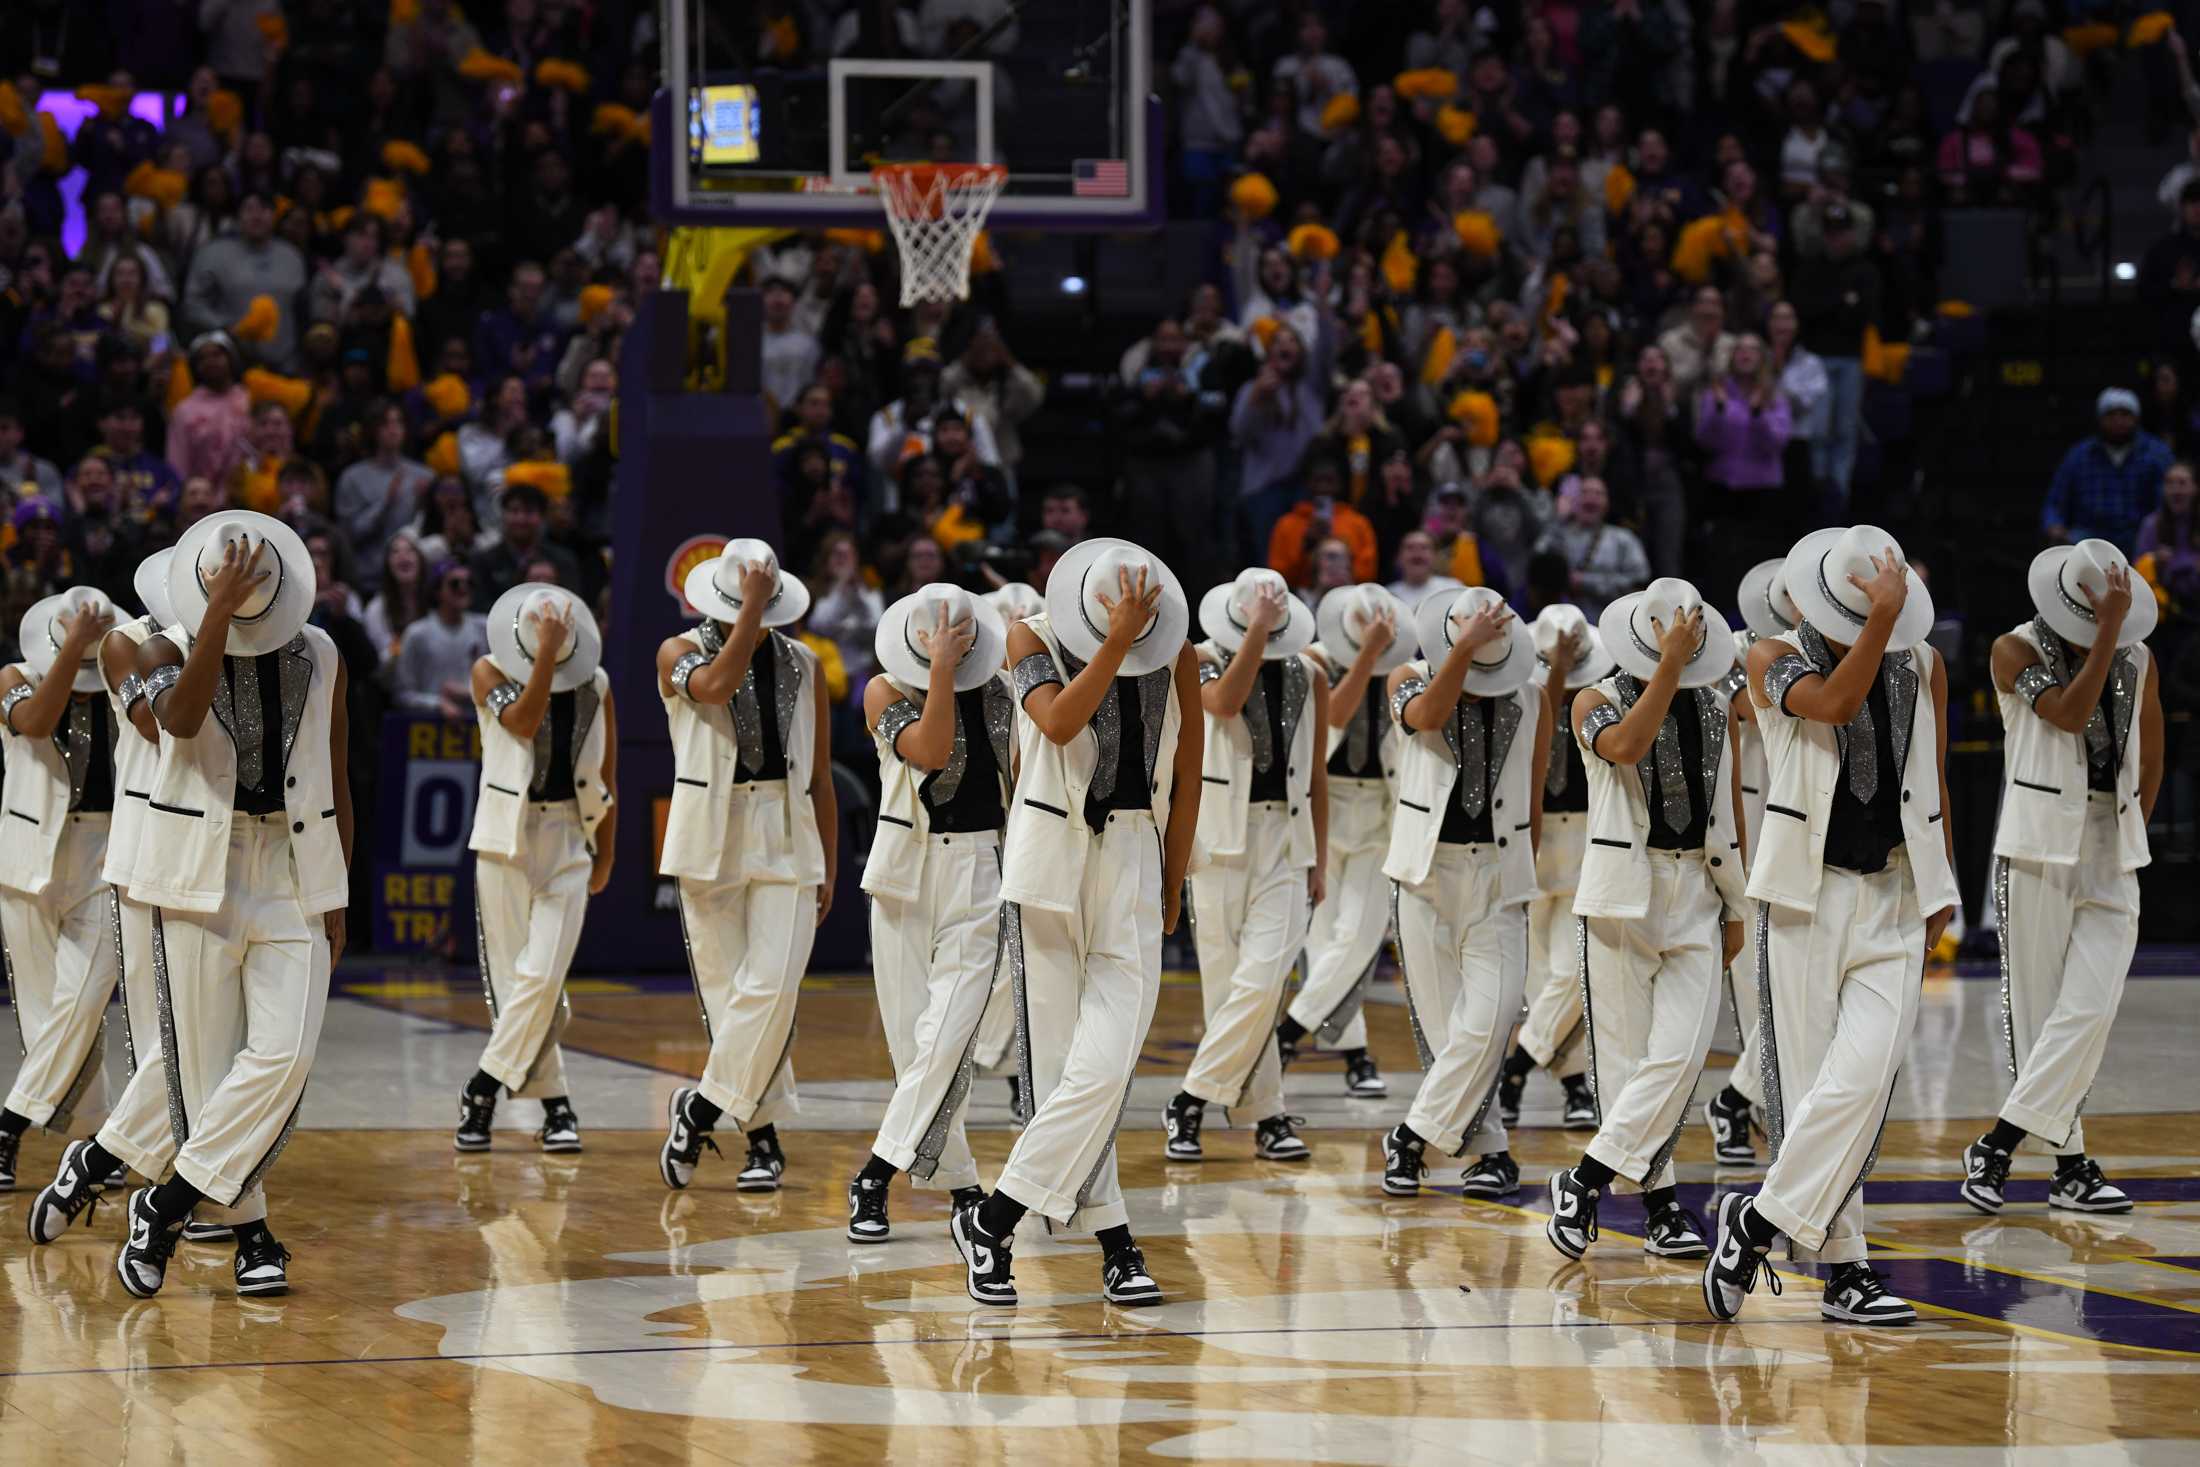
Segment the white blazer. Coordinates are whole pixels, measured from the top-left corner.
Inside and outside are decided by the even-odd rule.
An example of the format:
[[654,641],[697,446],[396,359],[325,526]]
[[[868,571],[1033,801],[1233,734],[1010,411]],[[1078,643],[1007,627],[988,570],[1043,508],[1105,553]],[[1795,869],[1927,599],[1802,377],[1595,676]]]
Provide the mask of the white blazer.
[[[1761,848],[1751,856],[1748,897],[1804,912],[1815,909],[1823,873],[1823,854],[1834,791],[1843,771],[1837,730],[1831,725],[1797,717],[1778,706],[1756,709],[1765,742],[1768,768]],[[1908,728],[1891,730],[1900,760],[1900,817],[1905,849],[1921,912],[1928,915],[1958,902],[1957,885],[1947,857],[1941,804],[1937,722],[1930,693],[1934,651],[1923,643],[1911,652],[1887,655],[1881,676],[1889,684],[1889,710],[1899,710],[1905,700],[1915,705]],[[1801,657],[1802,631],[1769,638]]]
[[[1995,855],[2074,866],[2081,849],[2089,793],[2086,737],[2053,727],[2033,709],[2037,690],[2021,689],[2016,693],[1997,693],[2005,731],[2004,788],[1994,848]],[[2109,675],[2111,737],[2120,752],[2116,780],[2119,869],[2130,871],[2149,865],[2151,857],[2140,797],[2140,722],[2137,712],[2150,660],[2149,650],[2142,644],[2117,651]],[[2067,686],[2081,652],[2033,621],[2015,627],[2011,633],[2039,652],[2045,676],[2056,686]]]
[[[50,884],[61,834],[68,812],[71,788],[66,762],[52,737],[32,738],[20,735],[4,720],[0,720],[0,747],[5,747],[4,777],[0,777],[0,847],[0,887],[38,896]],[[27,688],[35,689],[41,680],[28,663],[12,664]]]
[[[1223,720],[1203,711],[1204,731],[1201,798],[1195,841],[1204,861],[1217,856],[1236,856],[1244,854],[1254,766],[1252,739],[1245,712]],[[1287,746],[1276,754],[1286,760],[1284,787],[1290,827],[1290,865],[1310,868],[1316,855],[1311,792],[1316,743],[1310,681],[1319,671],[1300,656],[1282,660],[1285,707],[1279,715]],[[1202,684],[1219,677],[1228,666],[1231,656],[1210,640],[1195,646]]]
[[[677,691],[663,699],[672,738],[675,773],[659,867],[660,874],[706,881],[724,879],[818,885],[825,879],[823,850],[812,801],[813,780],[832,777],[829,769],[815,769],[817,659],[807,646],[773,631],[758,652],[775,656],[776,708],[762,711],[776,720],[787,769],[786,780],[749,783],[743,829],[730,831],[731,793],[738,775],[738,746],[731,703],[703,705]],[[699,628],[681,637],[702,652]]]
[[[133,885],[147,807],[160,762],[160,744],[147,741],[130,721],[120,693],[110,687],[108,694],[116,729],[114,772],[115,798],[102,879],[126,891]],[[140,646],[158,630],[149,615],[123,623],[115,629]]]
[[[1381,777],[1356,779],[1331,775],[1328,781],[1329,801],[1328,845],[1333,855],[1371,850],[1387,850],[1396,795],[1398,770],[1403,748],[1403,735],[1387,713],[1370,713],[1369,731]],[[1345,669],[1318,643],[1307,654],[1324,675],[1332,695]],[[1329,727],[1321,746],[1323,759],[1332,759],[1351,734],[1348,728]],[[1373,675],[1369,684],[1378,700],[1382,698],[1383,678]]]
[[[1654,752],[1637,765],[1617,765],[1600,756],[1585,740],[1580,742],[1589,786],[1588,839],[1572,910],[1581,917],[1639,919],[1647,916],[1652,884],[1648,851],[1651,823],[1645,783]],[[1694,698],[1701,721],[1705,787],[1710,798],[1703,847],[1707,872],[1721,897],[1727,921],[1743,919],[1746,882],[1727,746],[1728,709],[1725,691],[1715,686],[1676,692],[1672,716],[1683,717],[1682,700]],[[1617,673],[1594,685],[1614,712],[1623,717],[1639,695],[1640,684]]]
[[[873,737],[880,770],[882,790],[876,828],[860,887],[869,895],[914,901],[921,887],[929,835],[929,813],[920,790],[929,772],[909,766],[895,751],[894,742],[915,720],[895,715],[896,703],[883,712]],[[997,672],[983,687],[987,710],[985,730],[959,729],[961,739],[984,737],[992,743],[1004,816],[1013,792],[1014,700],[1006,672]],[[926,695],[887,677],[886,682],[912,710],[921,710]]]
[[[1084,806],[1098,760],[1098,734],[1092,727],[1066,745],[1056,745],[1029,716],[1017,719],[1019,771],[1004,838],[1002,899],[1027,906],[1065,913],[1074,911],[1087,857],[1095,836],[1085,823]],[[1173,789],[1174,759],[1184,716],[1175,687],[1175,660],[1138,680],[1142,718],[1160,717],[1160,738],[1154,761],[1152,811],[1162,834],[1166,833]],[[1037,634],[1065,685],[1073,672],[1044,612],[1023,623]],[[1020,707],[1024,688],[1011,674]],[[1195,842],[1192,865],[1199,864]]]
[[[143,827],[141,852],[129,895],[145,904],[191,912],[216,912],[224,900],[237,771],[227,692],[218,690],[211,712],[196,735],[186,739],[165,733]],[[348,899],[347,870],[339,832],[330,749],[334,684],[341,661],[328,634],[310,625],[278,653],[285,729],[266,732],[291,748],[284,770],[284,811],[289,823],[300,901],[310,915],[344,906]],[[191,635],[177,625],[160,634],[187,651]]]
[[[482,767],[474,823],[468,849],[509,859],[520,855],[523,819],[536,773],[534,739],[521,739],[501,722],[501,709],[475,704],[482,742]],[[610,688],[607,673],[599,666],[588,684],[576,689],[573,777],[576,803],[589,849],[593,852],[595,834],[611,802],[601,774],[608,732],[601,711]]]
[[[1397,809],[1384,874],[1400,884],[1413,885],[1427,878],[1442,827],[1447,801],[1454,798],[1460,765],[1454,720],[1433,731],[1414,731],[1404,727],[1401,708],[1422,690],[1432,674],[1429,661],[1407,663],[1409,678],[1393,699],[1392,717],[1405,734],[1400,762]],[[1545,703],[1542,690],[1529,684],[1510,694],[1481,700],[1495,722],[1491,746],[1499,765],[1490,782],[1489,813],[1501,865],[1499,899],[1502,904],[1531,901],[1538,891],[1532,842],[1533,774],[1536,741],[1541,737]]]

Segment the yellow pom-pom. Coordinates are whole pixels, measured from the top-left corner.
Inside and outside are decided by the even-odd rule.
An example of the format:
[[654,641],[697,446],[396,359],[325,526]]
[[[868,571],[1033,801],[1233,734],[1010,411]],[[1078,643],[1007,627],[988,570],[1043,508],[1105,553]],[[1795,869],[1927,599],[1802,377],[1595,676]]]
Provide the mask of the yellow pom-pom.
[[1330,98],[1323,108],[1320,117],[1321,126],[1327,132],[1336,133],[1350,127],[1359,120],[1361,113],[1359,99],[1354,93],[1340,92]]
[[391,317],[384,372],[386,387],[393,393],[406,392],[417,386],[421,380],[417,353],[414,346],[410,322],[405,315],[393,312]]
[[124,190],[126,194],[151,200],[165,208],[172,208],[182,201],[188,190],[188,179],[179,171],[155,168],[150,162],[140,162],[124,179]]
[[538,85],[557,88],[576,93],[585,93],[591,85],[591,78],[585,68],[570,60],[546,59],[537,64],[533,78]]
[[2067,27],[2062,34],[2062,38],[2071,51],[2081,59],[2096,51],[2117,45],[2120,33],[2114,25],[2104,22],[2094,22]]
[[2174,26],[2174,18],[2169,12],[2155,11],[2140,16],[2133,21],[2125,37],[2125,47],[2135,49],[2159,43]]
[[233,136],[241,125],[243,114],[242,100],[234,91],[223,89],[215,92],[209,97],[207,105],[207,121],[213,131],[225,137]]
[[255,25],[259,30],[268,49],[272,53],[281,51],[287,46],[288,38],[287,20],[279,11],[255,16]]
[[392,139],[384,144],[380,155],[384,165],[394,170],[420,175],[425,175],[431,171],[431,163],[425,152],[413,143],[402,139]]
[[580,322],[584,327],[593,325],[611,305],[615,295],[610,286],[591,283],[579,292],[577,303]]
[[1458,93],[1459,83],[1456,73],[1444,68],[1430,67],[1408,70],[1400,73],[1394,78],[1393,87],[1398,96],[1411,100],[1447,101]]
[[1607,166],[1604,181],[1604,202],[1607,213],[1616,215],[1626,211],[1635,193],[1635,181],[1631,172],[1622,163],[1614,162]]
[[394,220],[403,210],[405,203],[405,193],[402,185],[394,179],[370,178],[366,181],[360,206],[364,211],[388,221]]
[[1712,215],[1693,221],[1682,229],[1675,245],[1671,263],[1675,273],[1690,284],[1701,285],[1708,281],[1713,263],[1728,258],[1732,250],[1728,216]]
[[1259,351],[1265,353],[1269,348],[1277,332],[1283,327],[1284,323],[1279,316],[1270,315],[1261,317],[1252,323],[1249,330]]
[[598,134],[627,134],[637,125],[639,118],[634,109],[616,103],[606,102],[596,106],[592,118],[591,131]]
[[565,464],[554,462],[526,461],[510,465],[505,472],[505,485],[528,485],[536,488],[551,500],[562,500],[571,493],[571,473]]
[[57,120],[49,113],[40,110],[36,115],[36,123],[41,141],[38,169],[42,172],[58,176],[66,174],[71,167],[66,140],[61,132]]
[[434,440],[423,457],[423,462],[434,473],[443,477],[456,477],[460,472],[460,461],[455,433],[446,430]]
[[190,394],[195,385],[189,369],[187,353],[177,352],[171,359],[165,394],[165,409],[171,413]]
[[1401,229],[1393,235],[1383,254],[1380,266],[1386,281],[1393,293],[1400,295],[1410,294],[1417,280],[1418,262],[1407,233]]
[[251,367],[243,373],[243,382],[250,401],[256,406],[265,402],[276,402],[293,419],[301,417],[312,402],[312,386],[307,380],[286,376],[260,367]]
[[241,340],[263,343],[273,340],[280,323],[280,314],[275,299],[262,293],[251,298],[246,313],[232,326],[232,335]]
[[466,79],[480,82],[499,81],[517,85],[524,80],[524,75],[517,63],[476,47],[463,57],[457,67],[459,74]]
[[1483,260],[1495,259],[1501,246],[1502,234],[1491,215],[1482,210],[1463,210],[1453,217],[1454,231],[1466,252]]
[[992,246],[989,232],[981,231],[974,237],[970,269],[973,274],[990,274],[999,271],[1001,267],[1000,261]]
[[1229,189],[1229,200],[1232,207],[1243,219],[1258,221],[1271,215],[1279,203],[1278,192],[1271,180],[1261,173],[1247,173],[1236,179]]
[[11,82],[0,81],[0,128],[11,135],[19,137],[26,134],[30,127],[30,116],[20,93]]
[[390,0],[388,19],[389,24],[392,28],[412,24],[420,17],[420,0]]
[[78,99],[93,103],[98,109],[101,115],[111,120],[118,119],[126,114],[131,95],[129,89],[103,84],[89,84],[75,88],[75,95]]
[[1494,396],[1484,391],[1469,389],[1457,393],[1448,404],[1446,415],[1463,427],[1470,445],[1478,447],[1492,447],[1498,439],[1499,417]]
[[1342,246],[1336,234],[1325,226],[1317,224],[1304,224],[1293,229],[1287,238],[1286,246],[1289,253],[1300,260],[1326,261],[1335,259]]
[[1808,59],[1819,64],[1825,64],[1835,59],[1837,52],[1836,40],[1821,15],[1802,18],[1781,23],[1778,28],[1781,34]]
[[442,421],[462,417],[471,407],[471,394],[464,380],[454,374],[443,374],[427,382],[421,390],[423,399]]
[[1976,316],[1976,308],[1970,303],[1957,299],[1940,300],[1935,309],[1938,316],[1950,319],[1968,319]]
[[1473,137],[1477,127],[1477,118],[1474,112],[1447,103],[1439,108],[1436,119],[1437,129],[1446,142],[1454,147],[1462,147]]
[[1541,433],[1532,436],[1525,442],[1531,469],[1537,483],[1548,487],[1573,468],[1576,460],[1575,446],[1570,440],[1556,433]]

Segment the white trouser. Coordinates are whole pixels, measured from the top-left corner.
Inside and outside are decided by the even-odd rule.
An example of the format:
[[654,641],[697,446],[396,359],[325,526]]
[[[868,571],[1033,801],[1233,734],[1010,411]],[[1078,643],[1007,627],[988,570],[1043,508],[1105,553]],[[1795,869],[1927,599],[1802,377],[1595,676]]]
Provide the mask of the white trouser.
[[[1728,997],[1738,1036],[1739,1052],[1725,1083],[1756,1107],[1764,1104],[1763,1055],[1759,1039],[1762,1006],[1754,957],[1746,945],[1725,973]],[[1754,931],[1756,902],[1748,902],[1745,930]]]
[[799,1111],[791,1056],[798,991],[815,938],[818,890],[814,885],[741,881],[706,882],[681,877],[679,892],[684,935],[710,1049],[697,1092],[744,1130],[772,1124]]
[[1501,867],[1496,846],[1438,844],[1425,880],[1397,888],[1397,923],[1409,1012],[1426,1071],[1405,1123],[1433,1149],[1453,1155],[1485,1155],[1506,1150],[1509,1138],[1492,1104],[1508,1039],[1521,1007],[1526,979],[1527,949],[1525,903],[1500,904]]
[[2074,866],[2010,859],[1997,862],[1995,897],[2001,935],[2005,1043],[2014,1084],[1999,1116],[2031,1133],[2028,1148],[2068,1155],[2086,1148],[2079,1113],[2102,1059],[2138,938],[2139,886],[2136,872],[2119,870],[2116,794],[2096,792],[2089,799],[2079,858]]
[[1826,866],[1813,912],[1761,903],[1756,934],[1763,1011],[1759,1042],[1770,1051],[1765,1105],[1774,1158],[1756,1202],[1757,1211],[1788,1237],[1792,1258],[1834,1264],[1865,1259],[1861,1188],[1876,1156],[1892,1092],[1916,1020],[1924,958],[1924,924],[1906,860],[1898,849],[1883,871],[1868,876]]
[[1187,1093],[1261,1120],[1283,1114],[1282,1070],[1275,1030],[1283,1009],[1287,979],[1306,938],[1308,922],[1307,868],[1290,860],[1290,814],[1283,804],[1265,801],[1248,807],[1244,853],[1211,858],[1204,870],[1190,878],[1194,924],[1206,1028],[1183,1083]]
[[1518,1041],[1537,1064],[1563,1080],[1584,1074],[1588,1067],[1574,900],[1587,838],[1587,815],[1577,811],[1544,815],[1537,859],[1539,895],[1528,907],[1528,1008]]
[[924,849],[924,871],[914,900],[879,896],[872,900],[870,926],[875,985],[896,1082],[872,1148],[877,1157],[910,1174],[914,1183],[944,1190],[978,1185],[978,1172],[965,1135],[963,1109],[973,1076],[975,1037],[990,1003],[999,957],[1001,858],[998,832],[930,835]]
[[1131,1079],[1155,1010],[1159,985],[1163,912],[1160,833],[1149,811],[1112,812],[1088,849],[1072,913],[1008,905],[1003,952],[1015,970],[1026,1096],[1032,1112],[1001,1174],[997,1189],[1051,1220],[1090,1234],[1129,1222],[1118,1181],[1114,1144]]
[[972,1042],[971,1057],[976,1070],[989,1075],[1020,1073],[1021,1062],[1013,1051],[1015,1035],[1015,1003],[1011,977],[1006,964],[997,964],[990,993]]
[[561,1098],[568,1093],[559,1039],[571,1018],[564,986],[586,915],[591,863],[577,806],[569,800],[533,803],[522,815],[520,854],[512,859],[484,854],[477,858],[476,886],[479,962],[493,1026],[478,1067],[501,1083],[514,1098]]
[[301,902],[287,814],[233,817],[222,905],[211,914],[164,910],[155,916],[153,960],[177,1141],[176,1174],[220,1207],[232,1207],[261,1180],[293,1128],[315,1056],[330,982],[331,956],[323,915],[307,912]]
[[[99,1146],[151,1183],[165,1179],[178,1148],[162,1029],[162,1008],[153,962],[154,909],[115,892],[115,919],[120,941],[120,979],[131,1068],[128,1082],[95,1138]],[[262,1220],[266,1215],[265,1191],[256,1183],[231,1207],[225,1208],[210,1200],[200,1203],[192,1213],[196,1221],[238,1224]],[[243,1049],[242,1010],[238,1011],[239,1026],[229,1042],[232,1052]]]
[[1373,980],[1389,922],[1389,882],[1381,870],[1387,855],[1391,799],[1382,780],[1332,778],[1327,785],[1330,796],[1325,901],[1313,910],[1307,938],[1305,979],[1286,1009],[1290,1017],[1329,1049],[1351,1050],[1367,1048],[1364,1002]]
[[1683,852],[1649,850],[1650,898],[1643,919],[1581,918],[1579,936],[1589,1035],[1589,1072],[1598,1102],[1600,1125],[1585,1154],[1613,1170],[1623,1181],[1649,1191],[1672,1184],[1670,1165],[1719,1014],[1724,907],[1699,850]]
[[110,820],[106,813],[67,814],[46,891],[37,896],[0,889],[0,923],[23,1059],[5,1107],[41,1127],[67,1131],[80,1109],[96,1114],[103,1096],[104,1016],[116,979],[111,903],[101,876]]

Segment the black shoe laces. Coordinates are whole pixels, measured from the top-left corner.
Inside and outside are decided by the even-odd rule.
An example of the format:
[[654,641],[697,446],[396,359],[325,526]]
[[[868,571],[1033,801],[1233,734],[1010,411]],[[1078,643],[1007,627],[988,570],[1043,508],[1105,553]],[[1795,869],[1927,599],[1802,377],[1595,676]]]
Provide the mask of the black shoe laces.
[[247,1243],[239,1249],[238,1264],[240,1272],[271,1265],[286,1268],[292,1256],[286,1248],[270,1234]]
[[1400,1137],[1395,1130],[1388,1139],[1388,1149],[1393,1153],[1389,1168],[1393,1175],[1403,1174],[1417,1178],[1427,1176],[1428,1170],[1423,1156],[1425,1143],[1419,1139],[1408,1140]]
[[885,1183],[859,1178],[850,1184],[853,1201],[853,1221],[886,1221],[887,1188]]
[[1111,1281],[1118,1283],[1133,1277],[1148,1276],[1145,1260],[1141,1249],[1136,1244],[1129,1244],[1107,1256],[1105,1267]]
[[784,1165],[783,1154],[775,1141],[752,1139],[748,1145],[745,1164],[747,1169],[768,1169]]
[[1859,1303],[1869,1303],[1889,1297],[1889,1293],[1882,1279],[1871,1265],[1864,1262],[1844,1271],[1834,1280],[1836,1287],[1855,1290]]
[[[2097,1162],[2090,1157],[2058,1174],[2056,1181],[2076,1190],[2087,1191],[2106,1185],[2105,1175]],[[2007,1161],[2004,1157],[2002,1164],[2004,1174],[2007,1169]]]
[[2010,1154],[1991,1147],[1980,1146],[1985,1158],[1979,1180],[1998,1190],[2006,1185],[2013,1160]]
[[18,1160],[21,1142],[21,1133],[0,1132],[0,1170],[12,1174]]
[[1196,1143],[1200,1138],[1204,1115],[1204,1108],[1200,1106],[1181,1107],[1175,1111],[1177,1139]]
[[1295,1127],[1306,1124],[1306,1116],[1283,1114],[1259,1122],[1257,1126],[1257,1137],[1264,1143],[1290,1138],[1295,1135]]

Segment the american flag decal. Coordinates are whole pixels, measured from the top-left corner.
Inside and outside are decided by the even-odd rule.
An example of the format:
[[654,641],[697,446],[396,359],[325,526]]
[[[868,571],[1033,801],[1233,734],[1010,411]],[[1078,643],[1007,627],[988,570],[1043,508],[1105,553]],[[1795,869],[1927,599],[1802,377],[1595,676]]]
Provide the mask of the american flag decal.
[[1123,159],[1078,159],[1073,163],[1073,197],[1124,198],[1129,194],[1128,165]]

